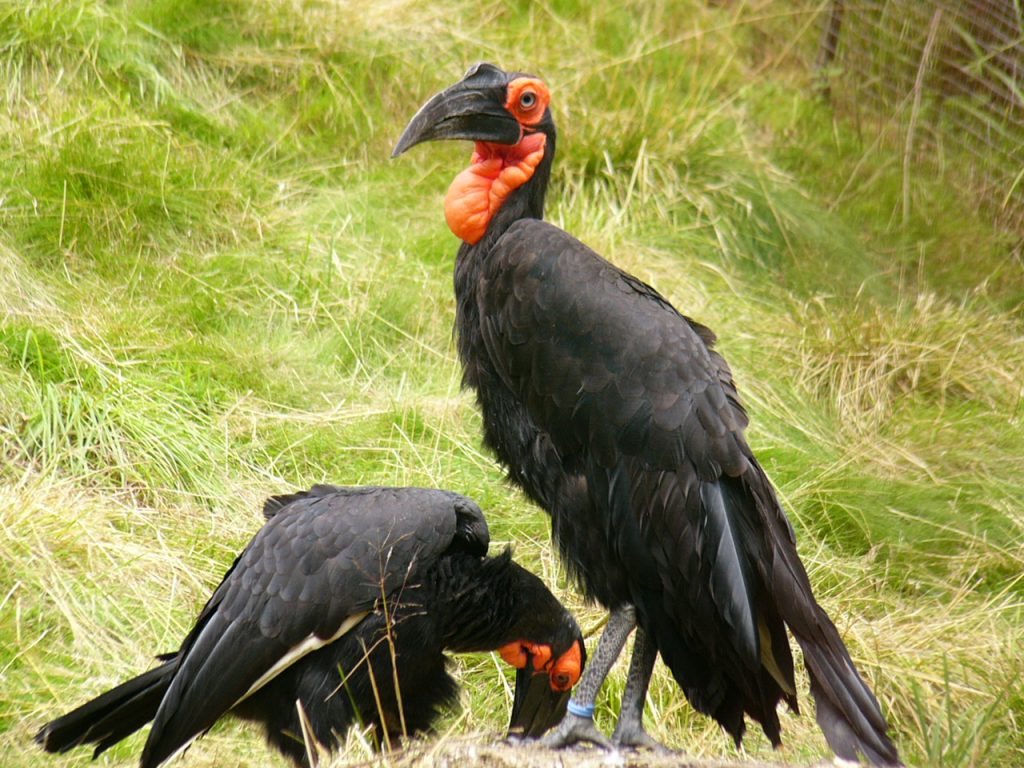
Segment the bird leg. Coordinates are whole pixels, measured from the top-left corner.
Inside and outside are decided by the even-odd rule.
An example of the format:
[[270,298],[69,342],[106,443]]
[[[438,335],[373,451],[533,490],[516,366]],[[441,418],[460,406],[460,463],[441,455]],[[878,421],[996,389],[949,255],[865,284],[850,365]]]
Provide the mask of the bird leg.
[[[593,709],[597,694],[609,672],[620,654],[628,636],[636,625],[635,608],[629,604],[613,610],[598,643],[598,647],[589,661],[579,682],[573,692],[568,711],[559,725],[540,740],[541,746],[549,748],[562,748],[585,741],[610,750],[613,745],[595,726],[593,720]],[[643,686],[643,693],[646,694],[646,681]]]
[[633,652],[622,699],[618,721],[611,741],[617,746],[621,746],[651,749],[658,752],[667,753],[671,751],[650,736],[645,730],[642,723],[643,713],[647,692],[657,654],[657,646],[641,626],[636,629]]

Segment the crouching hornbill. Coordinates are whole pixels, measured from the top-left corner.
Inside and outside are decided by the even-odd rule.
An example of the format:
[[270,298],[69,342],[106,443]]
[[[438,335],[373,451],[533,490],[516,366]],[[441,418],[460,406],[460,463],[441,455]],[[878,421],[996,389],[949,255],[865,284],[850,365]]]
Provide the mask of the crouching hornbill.
[[373,725],[375,739],[386,744],[429,727],[441,707],[454,703],[458,686],[446,670],[445,652],[498,650],[506,661],[518,668],[510,729],[537,736],[562,718],[570,690],[579,678],[584,661],[582,636],[574,619],[538,578],[512,561],[509,551],[487,558],[488,528],[480,508],[468,498],[445,491],[411,488],[347,488],[319,485],[306,492],[269,498],[263,510],[269,519],[230,568],[177,652],[161,657],[161,665],[118,686],[40,729],[35,739],[49,752],[63,752],[84,743],[96,743],[94,756],[153,720],[141,759],[142,768],[161,765],[202,735],[226,712],[263,724],[269,742],[298,765],[307,764],[308,737],[333,749],[351,724]]
[[430,99],[413,118],[394,148],[393,157],[426,140],[459,139],[475,141],[471,165],[456,176],[445,198],[446,221],[461,241],[455,266],[456,328],[465,384],[474,389],[484,420],[484,439],[519,486],[552,517],[553,537],[564,561],[585,592],[610,610],[610,619],[560,726],[544,739],[554,747],[582,740],[608,744],[591,721],[596,694],[634,626],[637,632],[614,743],[658,747],[642,728],[642,710],[655,659],[659,652],[694,708],[715,718],[740,743],[747,714],[759,722],[774,746],[781,744],[778,701],[798,708],[787,626],[802,648],[819,724],[833,752],[852,761],[860,754],[879,766],[900,764],[877,701],[858,673],[834,625],[816,601],[796,548],[794,533],[767,478],[743,436],[747,420],[726,361],[715,351],[712,331],[680,313],[653,288],[609,263],[575,238],[541,219],[557,140],[547,85],[536,77],[483,64],[472,67],[462,80]]

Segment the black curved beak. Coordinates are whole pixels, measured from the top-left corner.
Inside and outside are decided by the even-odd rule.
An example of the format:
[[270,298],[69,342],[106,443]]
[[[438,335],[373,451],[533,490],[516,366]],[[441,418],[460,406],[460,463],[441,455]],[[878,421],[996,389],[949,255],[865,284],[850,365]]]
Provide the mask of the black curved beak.
[[438,140],[467,140],[514,144],[521,139],[521,129],[517,119],[504,108],[507,74],[490,64],[479,64],[471,69],[462,80],[431,98],[414,116],[397,142],[390,157],[396,157],[419,143]]
[[548,674],[532,672],[532,664],[528,664],[525,668],[517,670],[515,691],[508,736],[535,738],[539,737],[562,720],[572,691],[559,692],[552,689]]

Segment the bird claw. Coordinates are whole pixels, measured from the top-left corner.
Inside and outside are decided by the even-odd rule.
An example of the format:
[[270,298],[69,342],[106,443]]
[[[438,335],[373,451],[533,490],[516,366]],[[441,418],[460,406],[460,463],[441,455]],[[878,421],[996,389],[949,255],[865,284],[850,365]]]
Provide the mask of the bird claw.
[[614,747],[611,741],[597,729],[592,719],[567,713],[559,725],[539,740],[540,746],[551,749],[561,749],[583,742],[588,742],[603,749],[612,750]]
[[650,750],[659,755],[672,755],[674,751],[649,735],[640,724],[626,723],[620,720],[612,736],[612,743],[619,748],[641,749]]

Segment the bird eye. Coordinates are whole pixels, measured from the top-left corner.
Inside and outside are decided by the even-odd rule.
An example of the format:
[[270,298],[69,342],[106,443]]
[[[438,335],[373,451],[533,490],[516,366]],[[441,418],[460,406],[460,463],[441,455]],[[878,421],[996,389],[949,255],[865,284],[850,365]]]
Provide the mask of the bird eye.
[[554,681],[558,690],[563,691],[569,688],[571,684],[571,679],[569,675],[565,673],[561,673],[554,676]]
[[537,103],[537,96],[535,92],[527,90],[520,97],[520,106],[524,109],[532,109]]

